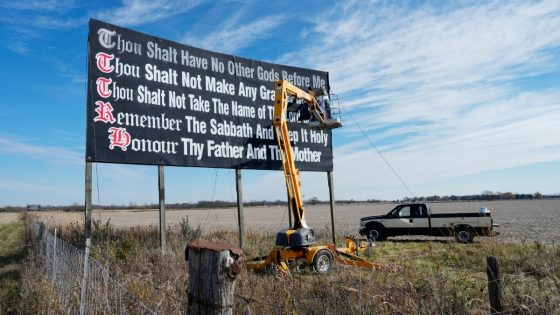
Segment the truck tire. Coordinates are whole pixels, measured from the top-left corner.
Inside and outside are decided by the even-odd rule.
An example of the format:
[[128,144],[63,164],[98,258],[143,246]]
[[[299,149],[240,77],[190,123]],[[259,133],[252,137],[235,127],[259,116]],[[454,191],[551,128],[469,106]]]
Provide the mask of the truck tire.
[[313,268],[316,273],[321,274],[325,274],[329,273],[332,268],[333,262],[333,258],[331,254],[328,250],[323,249],[323,250],[318,251],[315,255],[313,259]]
[[386,237],[384,234],[382,229],[378,227],[369,227],[366,233],[367,238],[372,241],[381,241],[386,239]]
[[472,231],[469,227],[459,227],[455,229],[455,235],[456,241],[460,243],[467,244],[472,242],[474,238],[474,235]]

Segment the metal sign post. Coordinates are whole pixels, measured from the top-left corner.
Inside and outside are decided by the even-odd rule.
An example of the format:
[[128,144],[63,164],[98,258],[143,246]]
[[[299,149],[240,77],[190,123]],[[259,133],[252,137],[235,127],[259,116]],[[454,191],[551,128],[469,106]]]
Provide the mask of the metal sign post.
[[160,238],[160,248],[163,254],[166,249],[166,230],[165,207],[165,197],[164,174],[164,165],[158,165],[158,178],[159,200],[159,216]]
[[333,244],[336,244],[335,227],[334,204],[335,205],[333,181],[333,176],[331,171],[327,172],[328,185],[329,189],[330,206],[331,222],[332,234],[332,238]]
[[92,201],[92,162],[86,161],[85,176],[85,223],[84,221],[85,229],[85,239],[91,239],[91,223]]
[[244,224],[243,203],[242,186],[241,173],[241,169],[237,168],[236,171],[236,180],[237,202],[238,217],[239,231],[239,247],[243,249],[244,241]]

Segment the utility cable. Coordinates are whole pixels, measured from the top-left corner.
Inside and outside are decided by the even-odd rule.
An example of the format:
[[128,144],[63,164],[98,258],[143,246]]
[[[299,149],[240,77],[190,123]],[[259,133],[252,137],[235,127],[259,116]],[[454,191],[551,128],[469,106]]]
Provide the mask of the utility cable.
[[[282,218],[278,227],[277,230],[281,230],[280,229],[284,223],[284,221],[286,214],[290,209],[290,202],[288,199],[288,208],[287,208],[284,210]],[[292,228],[290,225],[289,228]]]
[[202,231],[204,231],[205,227],[211,212],[215,196],[216,189],[217,183],[218,168],[216,168],[214,180],[213,190],[210,204],[210,208],[208,210],[207,215],[205,219],[202,227]]
[[356,125],[366,138],[370,144],[377,152],[381,157],[385,163],[390,169],[393,173],[398,179],[408,192],[413,198],[416,198],[414,194],[405,182],[397,172],[392,166],[380,150],[373,142],[367,134],[361,127],[348,110],[341,103],[340,105],[344,110],[344,111],[351,119]]
[[[238,180],[236,178],[236,174],[234,170],[230,168],[229,184],[230,192],[230,200],[233,202],[235,199],[233,191],[232,179]],[[232,175],[233,172],[233,177]]]

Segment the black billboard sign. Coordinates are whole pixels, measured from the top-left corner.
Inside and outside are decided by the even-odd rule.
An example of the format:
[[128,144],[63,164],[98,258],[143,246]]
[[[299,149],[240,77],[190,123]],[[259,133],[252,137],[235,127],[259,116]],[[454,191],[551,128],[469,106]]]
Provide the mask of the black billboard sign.
[[[282,169],[272,124],[275,79],[286,79],[305,90],[308,86],[329,88],[328,73],[324,72],[257,61],[195,48],[91,19],[88,46],[87,146],[86,161],[98,162],[227,168]],[[318,171],[329,171],[333,169],[331,132],[327,130],[310,130],[305,122],[298,122],[298,112],[289,112],[289,127],[297,165],[301,170]]]

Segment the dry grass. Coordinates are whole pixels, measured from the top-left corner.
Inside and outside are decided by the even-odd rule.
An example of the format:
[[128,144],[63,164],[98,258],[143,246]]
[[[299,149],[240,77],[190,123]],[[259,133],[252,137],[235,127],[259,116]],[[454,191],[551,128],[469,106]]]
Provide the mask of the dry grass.
[[21,288],[21,272],[20,261],[24,258],[24,253],[21,235],[23,228],[23,224],[17,221],[5,224],[0,224],[0,314],[16,314],[19,301],[19,295]]
[[[497,257],[501,265],[503,288],[503,302],[508,312],[526,314],[560,314],[560,247],[554,244],[526,243],[504,243],[495,239],[480,238],[472,245],[462,245],[449,240],[398,240],[379,243],[369,258],[374,261],[401,266],[397,273],[378,272],[338,266],[328,275],[319,276],[305,270],[294,272],[289,276],[273,273],[244,272],[239,278],[235,297],[235,308],[237,313],[266,314],[365,314],[485,314],[489,313],[486,271],[486,256],[492,255]],[[230,229],[214,230],[201,236],[199,230],[186,221],[171,228],[168,235],[169,251],[163,255],[158,250],[158,229],[154,226],[121,229],[99,221],[94,225],[93,257],[108,264],[113,274],[152,309],[162,314],[185,313],[186,306],[187,268],[184,258],[184,249],[187,243],[199,237],[207,240],[237,243],[237,233]],[[27,268],[22,285],[24,294],[35,310],[56,309],[49,298],[53,294],[43,282]],[[266,253],[273,246],[275,231],[252,230],[247,233],[245,253],[249,256]],[[61,236],[72,243],[83,244],[82,227],[75,224],[58,228]],[[325,228],[317,231],[319,243],[329,242],[330,237]]]
[[[559,313],[560,309],[560,289],[558,280],[560,275],[560,249],[556,246],[544,246],[537,244],[503,244],[489,240],[472,245],[441,242],[386,242],[378,244],[371,260],[399,265],[401,269],[398,273],[383,273],[351,268],[339,267],[328,276],[317,276],[307,273],[294,274],[290,277],[270,275],[247,274],[240,282],[237,292],[239,299],[237,306],[239,311],[262,313],[316,313],[339,314],[373,313],[402,314],[458,314],[489,313],[485,258],[489,255],[497,256],[501,263],[504,283],[503,298],[506,309],[512,313],[541,314]],[[275,292],[272,300],[270,292]]]

